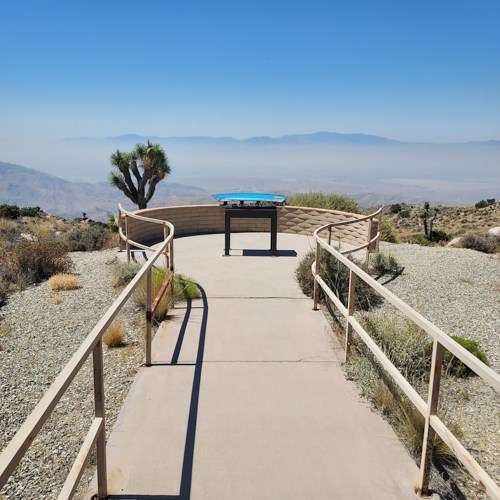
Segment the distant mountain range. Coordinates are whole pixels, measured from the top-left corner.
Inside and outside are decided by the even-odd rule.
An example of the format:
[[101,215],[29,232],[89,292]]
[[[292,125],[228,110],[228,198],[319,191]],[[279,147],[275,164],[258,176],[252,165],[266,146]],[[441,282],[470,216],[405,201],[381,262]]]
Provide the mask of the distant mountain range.
[[[98,220],[104,220],[107,213],[116,213],[119,202],[125,207],[134,208],[125,196],[116,188],[105,182],[92,183],[82,182],[72,182],[32,169],[13,164],[0,162],[0,204],[14,204],[20,206],[38,206],[50,214],[55,214],[68,218],[81,217],[84,211],[88,217]],[[170,182],[165,182],[158,185],[153,199],[149,206],[157,206],[208,202],[210,198],[203,189]]]
[[367,146],[407,146],[411,145],[430,146],[500,146],[500,140],[457,142],[459,143],[435,143],[407,142],[390,139],[380,136],[357,133],[353,134],[347,134],[322,131],[314,133],[286,135],[274,138],[267,136],[257,136],[244,139],[237,139],[229,137],[191,136],[181,137],[177,136],[165,137],[153,135],[149,136],[130,134],[102,138],[80,137],[66,138],[64,142],[75,143],[96,142],[94,141],[120,143],[143,143],[148,140],[159,143],[194,144],[235,145],[239,144],[286,145],[321,144]]

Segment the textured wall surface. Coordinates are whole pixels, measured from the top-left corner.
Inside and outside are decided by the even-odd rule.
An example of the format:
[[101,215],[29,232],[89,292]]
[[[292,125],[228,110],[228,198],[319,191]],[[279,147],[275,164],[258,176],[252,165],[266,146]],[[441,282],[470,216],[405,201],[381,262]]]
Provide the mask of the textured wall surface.
[[[193,206],[179,206],[145,209],[134,213],[143,216],[160,220],[168,221],[175,226],[175,236],[224,232],[224,207],[217,205],[197,205]],[[342,212],[302,207],[283,206],[278,208],[278,232],[311,235],[320,226],[330,223],[342,222],[361,217],[359,215]],[[163,229],[160,225],[127,217],[128,237],[132,240],[142,243],[155,239],[163,238]],[[332,229],[332,239],[358,246],[367,242],[369,221],[363,221],[341,227]],[[270,219],[232,219],[231,224],[232,232],[265,232],[270,231]],[[372,232],[372,237],[376,234],[377,228],[373,223]]]

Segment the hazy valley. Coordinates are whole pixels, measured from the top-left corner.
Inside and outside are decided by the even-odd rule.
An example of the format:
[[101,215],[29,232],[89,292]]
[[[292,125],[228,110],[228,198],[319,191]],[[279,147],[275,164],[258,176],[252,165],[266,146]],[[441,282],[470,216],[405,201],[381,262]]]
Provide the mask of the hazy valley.
[[274,138],[263,136],[240,140],[229,137],[169,137],[130,135],[102,138],[67,138],[50,147],[27,149],[15,144],[1,143],[1,160],[6,161],[12,158],[30,169],[8,163],[0,163],[0,203],[39,206],[48,211],[69,217],[79,216],[84,211],[92,217],[103,218],[107,212],[115,212],[118,201],[129,207],[127,199],[106,181],[110,169],[109,156],[115,150],[130,151],[136,143],[148,140],[162,144],[170,160],[172,173],[167,180],[159,184],[150,206],[210,202],[212,193],[233,191],[276,192],[286,194],[315,190],[344,193],[353,196],[365,207],[397,202],[461,205],[472,204],[483,198],[500,198],[500,141],[470,142],[447,144],[409,143],[365,134],[343,134],[320,132],[312,134],[297,134]]

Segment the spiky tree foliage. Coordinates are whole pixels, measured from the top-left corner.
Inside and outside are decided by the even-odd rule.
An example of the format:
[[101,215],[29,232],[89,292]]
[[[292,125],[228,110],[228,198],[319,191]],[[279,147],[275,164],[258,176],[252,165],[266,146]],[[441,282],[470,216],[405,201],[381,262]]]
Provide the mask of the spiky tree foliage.
[[153,144],[148,140],[147,144],[137,144],[132,152],[125,153],[118,150],[109,158],[112,165],[116,170],[111,171],[109,175],[110,182],[123,192],[140,209],[146,208],[156,189],[156,185],[170,173],[170,166],[164,150],[159,144]]

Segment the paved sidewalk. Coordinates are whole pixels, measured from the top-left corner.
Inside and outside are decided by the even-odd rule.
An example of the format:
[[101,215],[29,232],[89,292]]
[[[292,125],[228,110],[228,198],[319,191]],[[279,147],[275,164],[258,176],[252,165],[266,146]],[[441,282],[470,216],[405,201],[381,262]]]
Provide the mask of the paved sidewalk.
[[312,301],[303,297],[292,275],[298,261],[312,246],[312,240],[303,236],[278,234],[278,247],[282,254],[274,259],[258,249],[267,247],[269,236],[262,234],[237,234],[232,236],[233,256],[222,257],[223,235],[185,237],[175,241],[176,271],[192,276],[200,285],[203,297],[177,306],[170,318],[159,330],[153,344],[154,367],[140,369],[108,442],[109,493],[120,499],[321,499],[414,499],[413,486],[417,470],[387,423],[361,401],[352,383],[346,381],[333,350],[327,323],[321,312],[312,312]]

